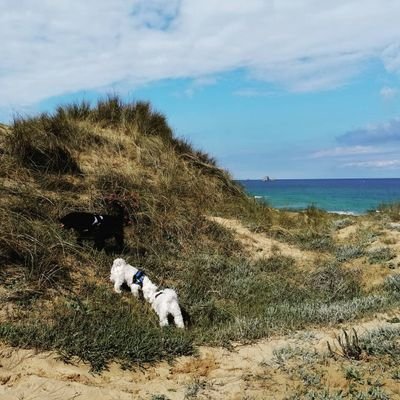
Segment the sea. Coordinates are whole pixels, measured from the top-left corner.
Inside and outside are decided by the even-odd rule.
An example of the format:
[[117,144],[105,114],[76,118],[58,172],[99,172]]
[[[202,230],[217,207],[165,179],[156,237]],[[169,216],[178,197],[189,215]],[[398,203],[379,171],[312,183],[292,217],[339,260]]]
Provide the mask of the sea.
[[400,178],[392,178],[390,179],[278,179],[266,181],[262,180],[242,180],[238,181],[244,188],[249,195],[254,197],[259,201],[266,202],[270,205],[276,208],[282,208],[296,210],[302,210],[312,205],[329,212],[347,214],[360,215],[377,209],[379,205],[397,202],[400,202]]

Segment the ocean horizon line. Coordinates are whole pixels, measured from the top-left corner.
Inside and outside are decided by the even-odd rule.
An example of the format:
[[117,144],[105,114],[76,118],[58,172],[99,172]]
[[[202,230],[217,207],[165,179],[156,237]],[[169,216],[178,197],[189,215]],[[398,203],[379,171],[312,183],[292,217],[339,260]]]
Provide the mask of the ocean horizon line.
[[400,180],[400,177],[393,177],[383,178],[385,177],[374,178],[368,177],[370,178],[275,178],[271,177],[269,181],[264,178],[245,178],[237,179],[235,178],[232,180],[237,181],[267,181],[265,182],[288,180]]

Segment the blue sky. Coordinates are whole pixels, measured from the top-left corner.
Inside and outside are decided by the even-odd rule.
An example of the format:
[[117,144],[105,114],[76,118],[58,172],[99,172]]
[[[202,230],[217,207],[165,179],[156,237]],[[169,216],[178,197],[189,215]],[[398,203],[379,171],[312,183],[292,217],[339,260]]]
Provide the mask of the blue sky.
[[157,110],[164,113],[176,133],[212,155],[237,179],[260,178],[267,175],[277,178],[392,177],[400,177],[400,2],[395,0],[338,0],[329,4],[321,0],[202,0],[118,0],[110,1],[44,0],[3,0],[0,5],[0,34],[3,39],[0,51],[0,121],[10,122],[13,114],[29,115],[42,111],[52,111],[58,104],[84,99],[92,101],[108,93],[119,93],[127,100],[149,100]]

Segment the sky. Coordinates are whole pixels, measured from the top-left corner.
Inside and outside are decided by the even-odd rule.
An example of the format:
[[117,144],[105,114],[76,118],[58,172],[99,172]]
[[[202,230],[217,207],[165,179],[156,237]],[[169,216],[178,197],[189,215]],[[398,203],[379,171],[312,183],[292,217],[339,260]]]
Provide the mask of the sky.
[[196,147],[210,154],[237,179],[258,179],[267,175],[276,179],[301,178],[351,178],[400,177],[400,0],[227,0],[0,0],[0,121],[10,123],[15,115],[29,116],[42,112],[52,112],[58,105],[83,100],[93,102],[109,94],[120,94],[125,101],[149,100],[155,109],[165,114],[176,135],[187,139]]

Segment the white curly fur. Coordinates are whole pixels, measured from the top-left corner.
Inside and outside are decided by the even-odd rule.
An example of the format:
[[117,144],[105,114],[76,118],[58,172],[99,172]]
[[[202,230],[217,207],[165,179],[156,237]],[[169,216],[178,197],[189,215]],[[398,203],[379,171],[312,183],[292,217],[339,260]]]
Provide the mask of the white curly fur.
[[145,300],[149,302],[156,313],[159,317],[160,321],[160,326],[168,326],[168,315],[172,315],[174,319],[175,325],[180,328],[184,328],[184,324],[182,315],[181,310],[179,305],[177,293],[172,289],[168,288],[160,290],[159,291],[157,286],[151,282],[149,278],[145,276],[143,281],[143,285],[142,289]]
[[132,293],[135,297],[139,297],[140,285],[133,283],[133,277],[138,271],[138,269],[125,262],[125,260],[121,258],[115,259],[111,268],[110,281],[114,283],[114,289],[116,293],[121,293],[121,287],[124,282],[129,286]]

